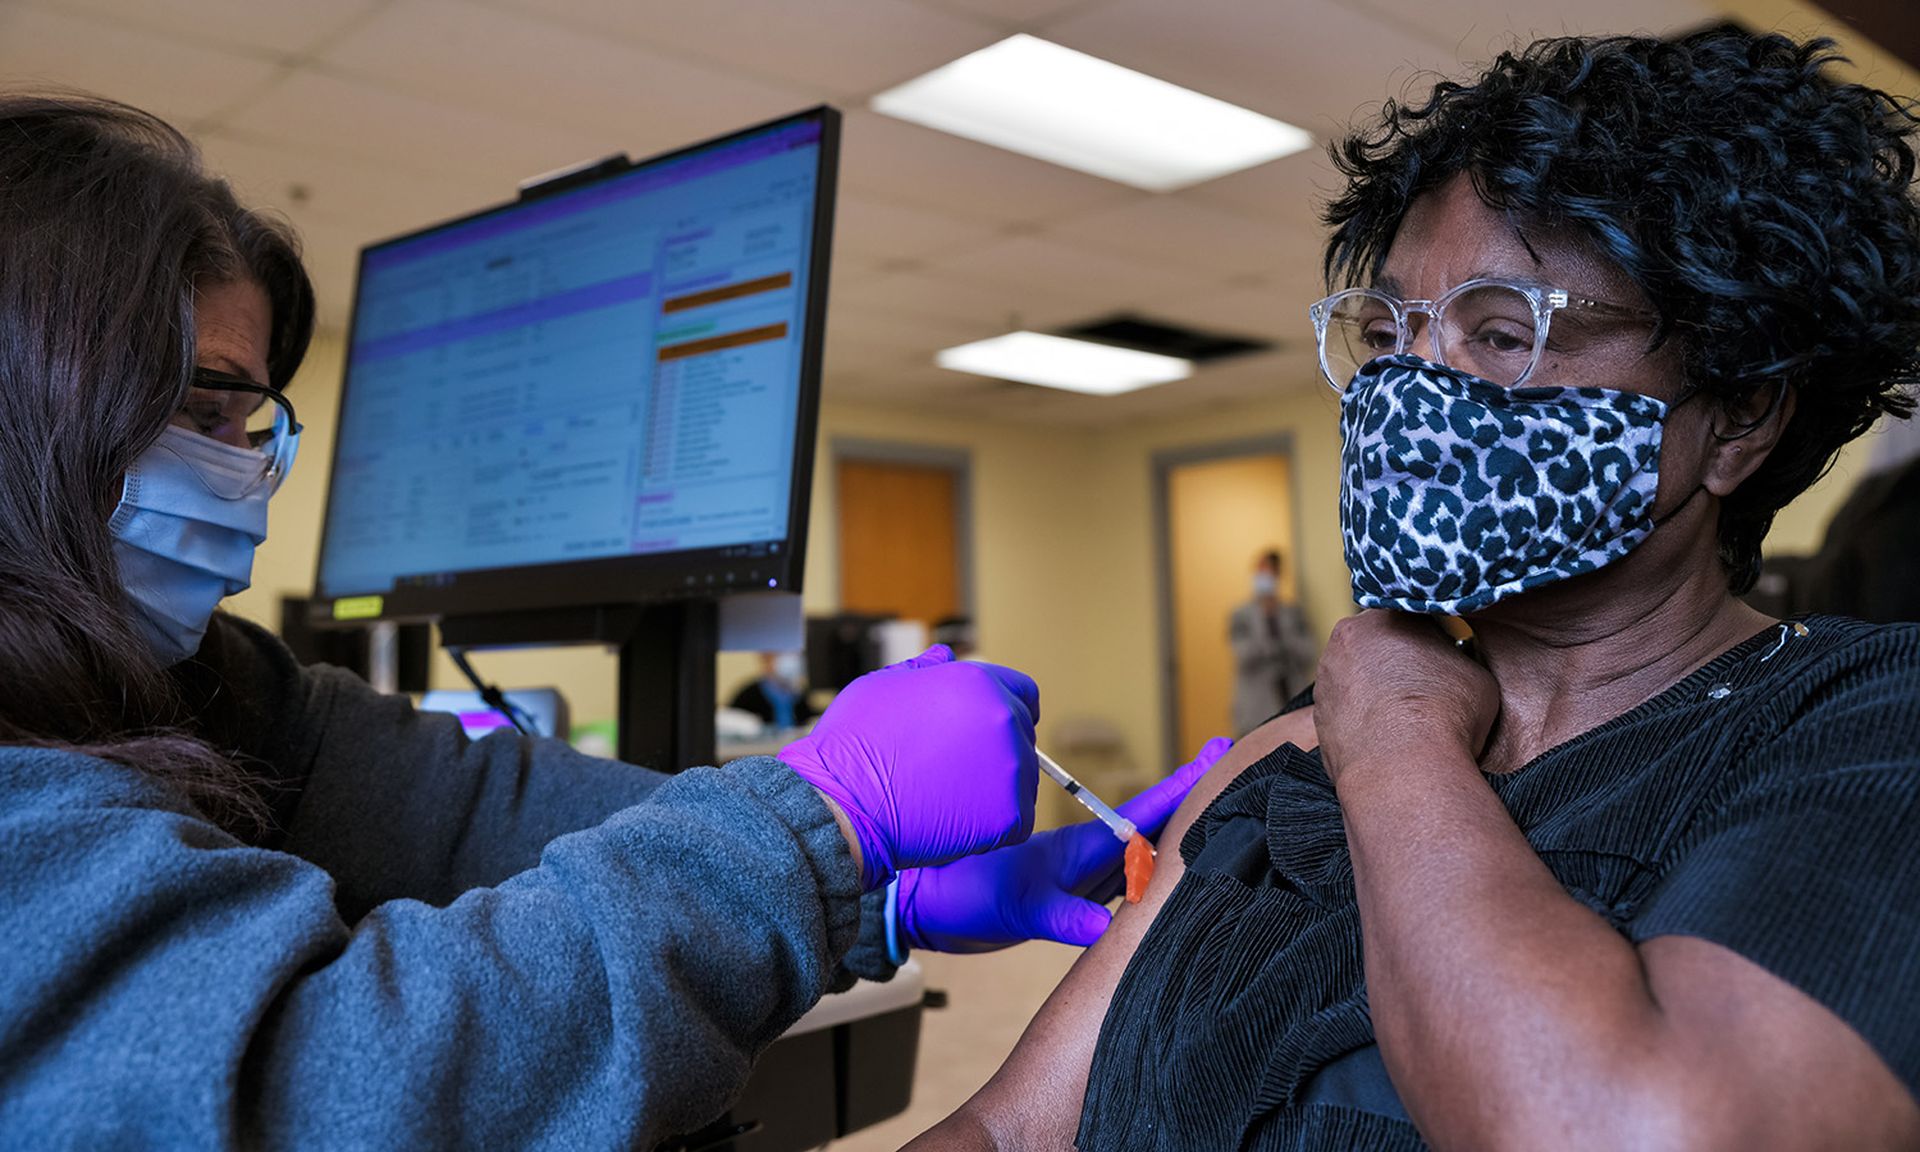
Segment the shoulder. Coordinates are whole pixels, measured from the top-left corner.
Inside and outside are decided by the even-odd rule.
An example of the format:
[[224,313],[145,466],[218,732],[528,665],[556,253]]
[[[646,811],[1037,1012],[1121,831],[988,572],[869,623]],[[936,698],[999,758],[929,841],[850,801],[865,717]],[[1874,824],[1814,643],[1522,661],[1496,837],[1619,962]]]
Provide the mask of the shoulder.
[[1170,820],[1160,839],[1161,845],[1181,845],[1188,831],[1206,810],[1252,766],[1262,761],[1283,745],[1292,744],[1304,750],[1311,750],[1319,746],[1312,705],[1308,704],[1275,717],[1240,739],[1194,786]]
[[220,743],[244,747],[253,742],[253,729],[285,720],[299,709],[310,690],[311,675],[284,642],[258,624],[220,611],[213,616],[199,651],[170,671],[172,678],[209,737]]
[[1920,677],[1920,623],[1872,623],[1842,616],[1815,615],[1798,622],[1804,628],[1813,656],[1808,665],[1810,670],[1832,671],[1839,669],[1855,670],[1864,675],[1913,686],[1913,677]]
[[1799,622],[1807,634],[1799,637],[1786,626],[1780,644],[1762,656],[1781,660],[1782,666],[1761,698],[1750,708],[1762,739],[1788,738],[1821,743],[1828,733],[1833,737],[1831,750],[1847,758],[1856,752],[1902,754],[1894,757],[1920,769],[1920,624],[1871,624],[1843,617],[1815,616]]
[[278,637],[257,623],[226,612],[217,612],[213,617],[201,648],[184,666],[189,670],[198,665],[231,679],[244,678],[254,679],[262,675],[285,677],[298,675],[303,667],[288,646]]
[[[1746,825],[1791,826],[1795,838],[1804,840],[1823,828],[1821,843],[1865,842],[1896,834],[1905,839],[1905,813],[1920,800],[1920,625],[1877,625],[1840,617],[1817,616],[1804,619],[1804,636],[1786,624],[1782,639],[1764,642],[1722,673],[1688,713],[1697,719],[1688,755],[1700,758],[1698,800],[1684,843]],[[1715,718],[1720,698],[1738,707]]]
[[185,796],[155,776],[140,769],[81,752],[54,748],[0,745],[0,829],[14,828],[58,814],[107,809],[159,809],[181,814],[194,813]]
[[85,754],[55,749],[0,747],[0,853],[8,862],[0,872],[0,926],[28,907],[63,916],[81,916],[83,908],[142,900],[157,882],[162,861],[202,848],[233,848],[239,843],[200,814],[184,794],[149,771]]

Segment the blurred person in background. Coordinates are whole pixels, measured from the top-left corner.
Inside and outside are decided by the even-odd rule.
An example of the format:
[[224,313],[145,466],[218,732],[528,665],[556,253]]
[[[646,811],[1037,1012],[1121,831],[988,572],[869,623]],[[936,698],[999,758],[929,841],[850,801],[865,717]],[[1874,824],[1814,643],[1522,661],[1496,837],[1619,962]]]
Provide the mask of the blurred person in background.
[[755,715],[772,730],[779,731],[803,727],[812,721],[816,714],[807,697],[806,663],[804,653],[797,651],[761,653],[762,675],[737,691],[727,706]]
[[1235,687],[1231,714],[1235,736],[1243,736],[1280,712],[1281,708],[1312,680],[1317,648],[1299,605],[1280,600],[1284,561],[1279,550],[1267,550],[1257,558],[1253,572],[1251,598],[1233,610],[1228,622],[1228,634],[1235,662]]

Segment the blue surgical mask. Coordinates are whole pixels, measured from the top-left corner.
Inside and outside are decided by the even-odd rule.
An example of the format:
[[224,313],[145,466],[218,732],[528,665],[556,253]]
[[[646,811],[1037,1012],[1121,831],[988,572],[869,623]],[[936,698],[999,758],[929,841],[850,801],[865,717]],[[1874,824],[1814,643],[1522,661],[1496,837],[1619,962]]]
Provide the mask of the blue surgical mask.
[[274,486],[260,481],[269,461],[260,452],[234,447],[181,427],[169,426],[127,472],[121,499],[109,522],[122,585],[136,611],[137,623],[163,665],[177,663],[196,653],[218,602],[249,587],[254,550],[267,536],[267,505]]
[[1525,590],[1598,569],[1626,555],[1652,532],[1662,432],[1670,406],[1651,396],[1591,387],[1525,386],[1511,389],[1412,355],[1379,358],[1363,366],[1342,397],[1342,527],[1355,598],[1362,606],[1451,616],[1480,609]]

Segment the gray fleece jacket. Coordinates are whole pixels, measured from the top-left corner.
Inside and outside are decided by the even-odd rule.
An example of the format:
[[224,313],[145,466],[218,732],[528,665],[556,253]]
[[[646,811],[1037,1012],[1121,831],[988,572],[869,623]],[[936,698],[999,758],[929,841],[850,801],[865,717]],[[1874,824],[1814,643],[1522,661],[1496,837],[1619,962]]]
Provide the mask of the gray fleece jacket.
[[[837,965],[863,932],[858,870],[824,802],[788,768],[766,757],[668,777],[503,733],[469,743],[452,717],[421,714],[335,668],[301,668],[279,641],[252,625],[218,617],[198,658],[175,671],[207,738],[246,757],[273,807],[274,829],[245,841],[214,825],[172,788],[140,771],[65,751],[0,747],[0,1148],[641,1148],[714,1119],[740,1089],[756,1056],[848,971]],[[849,964],[864,975],[886,976],[875,901],[867,900],[866,939]]]

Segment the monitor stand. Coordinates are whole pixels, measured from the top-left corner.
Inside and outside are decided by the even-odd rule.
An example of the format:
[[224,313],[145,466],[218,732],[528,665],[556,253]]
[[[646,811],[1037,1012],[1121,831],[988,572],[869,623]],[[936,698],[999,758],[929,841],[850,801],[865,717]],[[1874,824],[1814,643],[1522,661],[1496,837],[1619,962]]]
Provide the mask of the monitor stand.
[[617,755],[621,760],[667,773],[714,762],[718,604],[710,599],[679,602],[450,617],[439,622],[443,646],[470,650],[593,645],[613,646],[618,652]]

